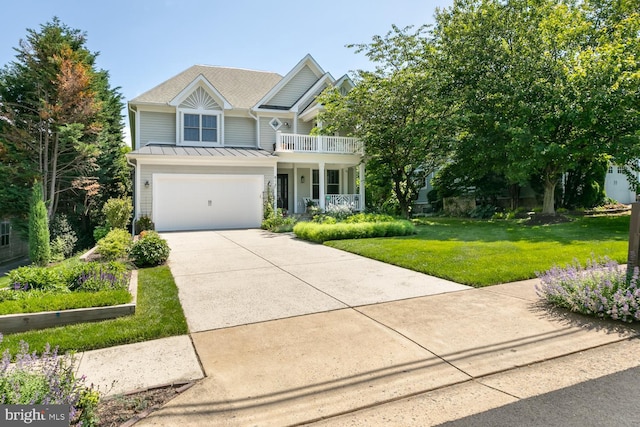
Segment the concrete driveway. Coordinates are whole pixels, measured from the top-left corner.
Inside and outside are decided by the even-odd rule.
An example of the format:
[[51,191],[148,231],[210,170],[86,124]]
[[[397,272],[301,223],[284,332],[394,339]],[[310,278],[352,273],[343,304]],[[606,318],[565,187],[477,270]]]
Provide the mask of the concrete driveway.
[[394,266],[317,244],[302,241],[289,234],[273,234],[265,230],[246,230],[180,232],[163,234],[171,248],[169,264],[179,290],[179,295],[191,333],[327,311],[463,290],[469,287]]
[[[164,234],[172,248],[170,264],[191,331],[190,338],[206,377],[135,425],[139,426],[273,426],[296,425],[364,426],[379,425],[425,426],[438,424],[518,402],[529,397],[637,366],[638,327],[551,310],[541,304],[534,290],[535,280],[473,289],[293,238],[256,230]],[[510,412],[517,415],[501,425],[522,425],[520,405]],[[625,401],[635,404],[632,394]]]

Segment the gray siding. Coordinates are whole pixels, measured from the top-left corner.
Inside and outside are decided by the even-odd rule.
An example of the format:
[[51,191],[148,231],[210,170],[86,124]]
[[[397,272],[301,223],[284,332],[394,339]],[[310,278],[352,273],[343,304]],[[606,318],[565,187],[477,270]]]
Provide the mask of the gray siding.
[[283,106],[290,107],[307,91],[314,85],[318,78],[308,66],[304,66],[289,82],[289,83],[282,88],[273,98],[267,101],[267,105]]
[[176,117],[174,113],[150,112],[142,111],[140,113],[140,147],[151,142],[171,143],[175,144],[176,130]]
[[309,135],[314,126],[314,122],[313,120],[306,122],[302,120],[299,119],[297,125],[297,132],[298,134]]
[[276,132],[269,123],[273,117],[259,117],[260,127],[260,142],[261,148],[268,151],[273,152],[276,139]]
[[153,182],[152,175],[155,173],[196,174],[213,174],[264,175],[265,192],[269,183],[273,186],[275,185],[274,176],[272,167],[257,167],[211,166],[177,165],[143,165],[140,166],[140,175],[141,183],[144,184],[147,180],[150,184],[148,189],[141,185],[140,194],[140,212],[137,213],[138,216],[144,215],[148,215],[153,218],[152,206]]
[[234,117],[225,117],[224,122],[224,145],[228,147],[254,147],[257,145],[256,134],[256,121],[250,118]]

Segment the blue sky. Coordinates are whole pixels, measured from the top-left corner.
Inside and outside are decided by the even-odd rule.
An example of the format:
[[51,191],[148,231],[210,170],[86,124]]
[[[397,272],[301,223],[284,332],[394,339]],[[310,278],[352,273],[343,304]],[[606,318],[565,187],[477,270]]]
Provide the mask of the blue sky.
[[129,100],[195,64],[218,65],[277,72],[284,75],[306,54],[310,53],[324,69],[337,78],[352,70],[372,68],[367,58],[344,46],[350,43],[368,43],[372,36],[386,34],[394,23],[399,26],[431,24],[436,8],[451,7],[453,0],[328,0],[322,1],[258,0],[104,0],[100,2],[85,0],[17,0],[3,4],[3,21],[0,27],[0,66],[13,60],[20,39],[26,37],[26,28],[37,29],[56,15],[65,25],[87,32],[87,47],[98,54],[97,67],[109,71],[111,85],[120,88],[125,100]]

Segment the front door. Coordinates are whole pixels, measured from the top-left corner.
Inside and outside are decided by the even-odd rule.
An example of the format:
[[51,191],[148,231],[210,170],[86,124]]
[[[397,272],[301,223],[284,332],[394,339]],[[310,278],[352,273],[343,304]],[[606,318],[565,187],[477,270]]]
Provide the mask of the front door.
[[289,208],[288,197],[288,174],[277,174],[277,207],[284,210],[282,212],[287,212]]

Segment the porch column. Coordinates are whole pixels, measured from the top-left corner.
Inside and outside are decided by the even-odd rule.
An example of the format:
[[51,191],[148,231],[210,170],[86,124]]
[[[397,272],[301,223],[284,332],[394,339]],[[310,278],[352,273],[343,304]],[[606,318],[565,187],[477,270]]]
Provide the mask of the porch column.
[[360,181],[359,186],[359,194],[360,210],[363,211],[365,210],[365,165],[362,161],[359,165],[359,177]]
[[341,168],[340,173],[340,179],[341,193],[344,194],[349,194],[348,179],[348,168]]
[[297,185],[298,179],[297,170],[297,166],[294,166],[293,176],[294,186],[293,184],[294,196],[294,206],[293,213],[298,213],[298,196]]
[[277,208],[278,210],[277,203],[277,164],[275,164],[273,170],[273,180],[274,184],[272,189],[273,203],[273,211],[277,213]]
[[319,206],[321,211],[325,211],[325,166],[324,162],[320,162],[318,166],[319,166]]

